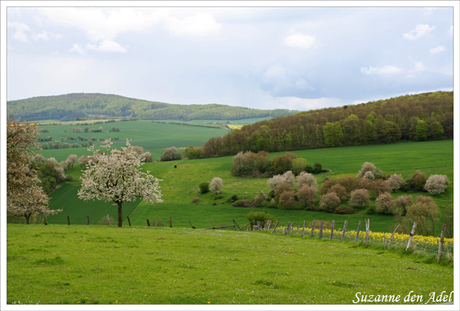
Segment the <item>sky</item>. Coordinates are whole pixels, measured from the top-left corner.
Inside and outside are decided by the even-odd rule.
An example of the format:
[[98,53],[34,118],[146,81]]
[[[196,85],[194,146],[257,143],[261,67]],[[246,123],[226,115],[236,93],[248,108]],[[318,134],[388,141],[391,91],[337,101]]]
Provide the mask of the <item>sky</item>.
[[[359,1],[357,6],[330,6],[313,7],[311,2],[296,2],[295,8],[281,1],[273,8],[261,1],[250,7],[240,2],[223,7],[215,1],[206,6],[166,6],[153,2],[141,2],[142,7],[135,7],[132,1],[116,7],[105,1],[94,7],[95,2],[79,2],[55,1],[33,6],[20,6],[11,0],[6,6],[6,20],[2,20],[2,27],[6,27],[6,100],[73,93],[102,93],[176,104],[206,104],[213,103],[262,109],[288,109],[301,111],[354,104],[409,94],[442,90],[452,92],[454,85],[454,12],[458,14],[458,8],[437,6],[423,7],[412,1],[403,7],[393,6],[399,2],[384,2],[384,6],[374,7],[372,2]],[[455,1],[446,1],[451,6]]]

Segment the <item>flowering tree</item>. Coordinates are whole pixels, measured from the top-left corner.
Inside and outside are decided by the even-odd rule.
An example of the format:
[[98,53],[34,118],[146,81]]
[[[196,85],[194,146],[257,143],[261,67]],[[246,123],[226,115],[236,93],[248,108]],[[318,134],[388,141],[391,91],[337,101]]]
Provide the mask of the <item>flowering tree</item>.
[[395,193],[396,191],[396,190],[400,188],[400,187],[403,182],[402,176],[397,174],[394,174],[390,176],[386,181],[390,187]]
[[122,206],[124,202],[134,202],[138,196],[142,197],[146,202],[154,204],[162,202],[159,184],[160,180],[149,174],[149,171],[143,172],[139,170],[142,164],[143,156],[135,151],[129,140],[126,141],[126,147],[122,147],[121,150],[113,149],[111,140],[107,140],[103,146],[108,151],[103,153],[91,146],[88,150],[93,152],[93,155],[88,156],[89,160],[86,169],[81,177],[82,185],[78,193],[79,198],[85,200],[103,200],[108,202],[113,201],[118,207],[118,226],[122,228]]
[[307,185],[311,187],[318,188],[318,184],[313,174],[305,172],[301,172],[297,177],[297,189],[301,189],[304,185]]
[[7,122],[7,210],[8,214],[16,216],[24,216],[28,225],[30,216],[35,213],[40,212],[47,214],[59,212],[61,210],[48,210],[48,198],[42,187],[38,186],[40,182],[35,172],[31,167],[31,159],[34,155],[30,148],[37,148],[37,143],[36,139],[39,133],[35,125],[28,122],[22,122],[11,117]]
[[424,189],[428,191],[430,194],[434,194],[435,195],[444,192],[450,183],[449,178],[445,175],[431,175],[427,180],[425,184]]
[[217,194],[223,186],[223,180],[221,178],[217,177],[216,177],[212,179],[209,185],[209,190],[216,193]]

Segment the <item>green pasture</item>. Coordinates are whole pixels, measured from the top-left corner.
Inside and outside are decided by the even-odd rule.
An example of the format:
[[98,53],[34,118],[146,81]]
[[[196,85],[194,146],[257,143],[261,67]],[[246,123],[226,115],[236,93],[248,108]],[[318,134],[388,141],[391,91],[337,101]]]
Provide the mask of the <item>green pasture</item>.
[[6,303],[11,304],[70,304],[74,305],[87,304],[140,304],[153,305],[158,304],[203,305],[258,304],[307,304],[311,305],[363,303],[362,295],[390,295],[401,300],[383,302],[397,305],[435,303],[430,297],[434,291],[437,297],[443,291],[448,295],[453,291],[453,267],[427,263],[415,256],[352,244],[298,236],[292,237],[262,232],[252,232],[224,230],[205,230],[186,228],[164,228],[67,225],[31,225],[7,224]]
[[[114,147],[125,146],[126,137],[132,139],[131,145],[142,146],[145,151],[149,151],[155,159],[159,159],[165,148],[174,146],[178,148],[182,147],[197,146],[201,146],[212,137],[223,136],[229,131],[222,128],[215,128],[163,123],[157,123],[149,121],[137,120],[139,121],[123,121],[100,124],[84,125],[73,125],[69,124],[61,125],[39,125],[38,129],[47,129],[50,133],[42,133],[42,137],[52,136],[53,141],[63,139],[63,142],[71,144],[85,142],[93,137],[97,138],[97,143],[101,143],[101,139],[107,139],[112,138]],[[59,161],[65,160],[69,154],[76,154],[79,156],[89,153],[86,148],[76,148],[56,149],[40,150],[41,154],[46,157],[54,157]],[[103,127],[103,132],[74,133],[71,127],[79,127],[83,130],[85,127],[97,129],[101,126]],[[118,127],[120,132],[109,132],[114,127]],[[79,134],[83,139],[83,141],[75,140]],[[67,139],[67,135],[74,139]],[[113,140],[115,136],[119,140]]]
[[[231,176],[232,157],[148,163],[143,166],[143,170],[148,170],[156,177],[162,179],[160,183],[163,203],[154,205],[148,204],[139,200],[124,207],[123,212],[124,219],[129,216],[133,225],[142,226],[147,225],[146,220],[161,219],[165,225],[171,216],[174,227],[190,227],[189,220],[198,228],[210,227],[212,221],[216,224],[231,224],[233,219],[241,226],[247,223],[246,214],[252,210],[259,210],[274,215],[283,227],[289,222],[310,222],[314,220],[335,221],[338,227],[342,227],[344,221],[348,219],[349,227],[355,229],[361,220],[363,224],[365,219],[370,219],[371,231],[378,232],[388,232],[396,223],[394,217],[377,214],[367,215],[362,209],[351,215],[342,215],[313,211],[260,208],[249,208],[233,207],[226,201],[233,195],[243,198],[252,199],[261,190],[268,193],[267,178],[245,178]],[[453,194],[453,140],[427,142],[321,149],[294,151],[299,157],[305,157],[309,163],[319,162],[333,171],[316,175],[319,184],[327,177],[355,176],[363,163],[367,161],[374,163],[386,173],[399,173],[406,179],[418,169],[428,174],[446,174],[452,182],[445,193],[433,197],[441,209],[452,204]],[[67,224],[66,214],[71,216],[71,223],[86,224],[86,214],[90,214],[92,223],[107,214],[116,219],[117,208],[109,202],[84,202],[76,196],[79,186],[78,178],[81,174],[79,166],[66,172],[73,177],[73,182],[67,183],[53,193],[50,208],[55,209],[64,209],[62,213],[47,217],[50,224]],[[215,177],[221,177],[225,183],[219,200],[211,193],[200,195],[198,205],[190,202],[199,195],[199,184]],[[393,196],[398,196],[406,193],[398,190]],[[427,193],[411,193],[414,197],[421,194],[428,195]],[[436,232],[440,231],[442,223],[438,223]],[[278,154],[269,154],[272,158]],[[125,219],[124,226],[129,225]]]

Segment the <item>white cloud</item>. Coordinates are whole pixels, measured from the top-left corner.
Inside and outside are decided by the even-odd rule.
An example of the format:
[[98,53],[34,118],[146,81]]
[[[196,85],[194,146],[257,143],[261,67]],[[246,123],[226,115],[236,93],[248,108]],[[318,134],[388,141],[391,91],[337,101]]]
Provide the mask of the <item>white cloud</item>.
[[423,62],[414,62],[414,66],[416,71],[423,71],[425,68],[425,64],[424,66]]
[[202,36],[214,35],[219,33],[222,27],[222,25],[216,22],[216,21],[212,15],[208,13],[198,13],[194,15],[186,17],[181,20],[175,17],[170,16],[166,17],[166,24],[172,34],[177,35]]
[[59,34],[55,34],[48,32],[44,30],[42,30],[42,32],[33,34],[33,38],[36,40],[49,40],[54,38],[55,39],[60,39],[61,37],[61,35]]
[[430,27],[429,25],[425,24],[418,24],[415,29],[410,31],[411,32],[405,33],[403,34],[404,38],[408,39],[409,40],[415,40],[423,36],[428,34],[430,32],[435,29],[436,26],[434,26]]
[[432,48],[430,51],[431,54],[436,54],[442,52],[446,50],[446,47],[444,46],[439,46],[435,48]]
[[453,35],[453,25],[451,25],[448,31],[449,36],[450,35]]
[[81,47],[81,45],[75,43],[74,45],[73,43],[73,47],[69,50],[69,52],[82,54],[82,55],[86,54],[85,50]]
[[18,41],[23,42],[28,42],[28,38],[26,32],[31,30],[30,29],[27,24],[16,22],[8,22],[7,24],[8,28],[10,28],[14,29],[13,36],[11,37]]
[[298,32],[290,31],[293,33],[284,38],[284,42],[287,46],[302,49],[308,49],[311,47],[317,47],[316,40],[317,39],[313,36],[302,34]]
[[384,75],[387,74],[393,74],[401,72],[402,69],[394,66],[388,65],[386,65],[382,67],[377,67],[369,66],[369,68],[363,67],[361,68],[361,72],[365,74],[371,75],[372,74]]
[[99,46],[88,44],[86,46],[87,49],[99,51],[104,52],[122,52],[122,53],[126,52],[126,49],[119,45],[117,42],[109,40],[104,40],[99,43]]

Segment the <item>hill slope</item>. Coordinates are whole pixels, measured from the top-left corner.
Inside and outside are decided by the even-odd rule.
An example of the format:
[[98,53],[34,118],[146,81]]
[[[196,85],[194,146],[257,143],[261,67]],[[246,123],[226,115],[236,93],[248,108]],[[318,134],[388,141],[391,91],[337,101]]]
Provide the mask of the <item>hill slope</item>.
[[36,97],[20,100],[8,101],[7,104],[8,115],[12,115],[24,119],[35,120],[58,119],[62,121],[73,120],[77,118],[98,117],[136,117],[151,120],[178,120],[182,121],[197,120],[233,120],[250,118],[287,116],[298,112],[285,109],[267,110],[261,110],[248,108],[214,104],[200,105],[177,105],[159,102],[136,99],[115,95],[93,93],[76,93],[64,95],[54,96]]

